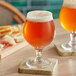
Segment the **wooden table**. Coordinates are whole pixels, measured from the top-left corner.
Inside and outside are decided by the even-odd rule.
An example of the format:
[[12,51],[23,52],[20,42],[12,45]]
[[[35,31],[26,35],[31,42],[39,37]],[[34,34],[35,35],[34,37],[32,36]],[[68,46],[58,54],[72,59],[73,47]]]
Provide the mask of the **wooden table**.
[[[53,58],[57,58],[59,61],[58,67],[56,71],[55,69],[53,76],[76,76],[76,56],[62,57],[58,55],[55,48],[54,47],[53,43],[59,42],[60,41],[61,41],[65,40],[63,41],[69,40],[69,33],[63,29],[60,25],[60,23],[58,19],[57,19],[55,20],[54,20],[56,28],[56,36],[53,42],[51,43],[53,44],[51,44],[45,48],[44,49],[43,53],[43,57]],[[19,65],[22,60],[26,57],[35,57],[35,53],[34,48],[33,48],[29,45],[27,45],[27,46],[19,50],[15,53],[7,57],[0,61],[0,76],[39,76],[37,75],[25,74],[21,74],[17,72],[18,68]],[[42,76],[44,75],[39,75]]]

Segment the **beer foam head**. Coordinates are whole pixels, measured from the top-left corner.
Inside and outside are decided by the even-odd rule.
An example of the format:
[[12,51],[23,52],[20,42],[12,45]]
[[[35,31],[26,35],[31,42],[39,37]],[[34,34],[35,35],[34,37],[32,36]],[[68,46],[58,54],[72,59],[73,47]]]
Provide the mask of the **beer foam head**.
[[65,7],[72,8],[76,8],[76,0],[64,0],[63,5]]
[[45,22],[53,20],[52,13],[47,11],[45,11],[39,10],[41,11],[37,10],[36,11],[32,11],[27,14],[27,20],[32,21],[41,22]]

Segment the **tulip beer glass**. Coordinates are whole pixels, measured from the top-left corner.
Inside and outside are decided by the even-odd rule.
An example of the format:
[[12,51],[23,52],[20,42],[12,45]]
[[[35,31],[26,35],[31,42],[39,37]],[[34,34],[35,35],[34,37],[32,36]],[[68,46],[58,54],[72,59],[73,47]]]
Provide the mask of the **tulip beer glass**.
[[60,22],[63,28],[68,31],[70,32],[70,41],[67,43],[62,44],[61,47],[65,50],[72,51],[76,51],[76,0],[64,0],[63,5],[61,9],[60,16]]
[[45,66],[45,68],[50,66],[51,65],[51,61],[50,61],[47,59],[43,59],[41,56],[42,49],[49,44],[51,44],[49,43],[53,40],[54,36],[55,28],[53,20],[52,13],[47,11],[40,11],[36,10],[38,11],[32,11],[27,14],[27,17],[24,25],[23,34],[26,41],[35,48],[36,52],[36,58],[34,59],[29,59],[26,63],[27,66],[31,68],[39,68],[37,67],[44,68]]

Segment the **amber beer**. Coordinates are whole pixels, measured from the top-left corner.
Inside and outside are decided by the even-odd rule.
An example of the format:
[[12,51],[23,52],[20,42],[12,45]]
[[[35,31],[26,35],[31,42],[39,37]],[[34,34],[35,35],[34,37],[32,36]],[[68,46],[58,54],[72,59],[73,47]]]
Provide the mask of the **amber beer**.
[[32,11],[27,14],[27,19],[24,26],[24,32],[23,30],[24,37],[29,44],[30,44],[36,48],[38,47],[39,48],[43,47],[47,45],[53,40],[55,28],[53,20],[52,13],[47,11]]
[[61,24],[65,30],[66,29],[68,31],[76,31],[76,0],[64,0],[63,6],[62,6],[60,14],[60,20]]

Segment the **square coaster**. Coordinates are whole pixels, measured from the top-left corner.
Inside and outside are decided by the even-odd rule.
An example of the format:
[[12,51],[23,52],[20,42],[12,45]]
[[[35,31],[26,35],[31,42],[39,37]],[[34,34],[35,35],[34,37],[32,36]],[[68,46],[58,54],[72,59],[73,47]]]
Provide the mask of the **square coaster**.
[[33,74],[48,75],[51,75],[55,69],[58,62],[58,60],[54,58],[48,59],[51,60],[51,64],[52,62],[51,67],[47,68],[31,68],[27,67],[26,62],[28,58],[25,58],[21,63],[18,69],[19,74],[20,73]]
[[62,56],[76,56],[76,51],[70,50],[72,51],[65,50],[61,48],[61,43],[57,43],[59,44],[54,44],[56,49],[58,50],[56,50],[59,55]]

